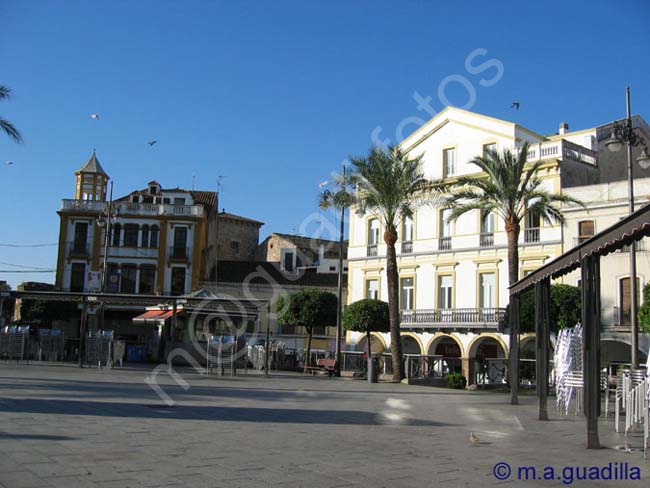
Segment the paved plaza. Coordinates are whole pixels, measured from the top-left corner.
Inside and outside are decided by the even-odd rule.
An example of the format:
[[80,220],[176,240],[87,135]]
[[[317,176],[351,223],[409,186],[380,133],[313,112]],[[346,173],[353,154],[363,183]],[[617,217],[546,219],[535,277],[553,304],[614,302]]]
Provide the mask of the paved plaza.
[[[269,486],[314,487],[365,486],[370,487],[479,486],[566,486],[560,481],[517,481],[517,466],[553,467],[559,472],[565,466],[603,466],[616,461],[641,468],[641,481],[573,481],[580,486],[647,486],[650,475],[650,461],[644,461],[641,452],[622,452],[615,447],[623,443],[623,437],[613,433],[612,419],[601,421],[602,450],[588,451],[583,448],[585,422],[580,416],[559,417],[550,398],[551,422],[536,421],[536,398],[524,395],[521,406],[512,407],[503,393],[470,392],[394,384],[369,384],[363,381],[294,375],[218,377],[204,377],[192,371],[180,372],[189,387],[185,389],[166,373],[158,377],[160,386],[176,402],[169,408],[145,382],[150,370],[127,369],[103,370],[56,366],[0,364],[0,486],[9,488],[30,487],[262,487]],[[497,462],[509,462],[513,473],[506,482],[497,480],[492,471]],[[468,442],[472,431],[479,439],[478,445]],[[640,447],[641,441],[637,435],[632,442]]]

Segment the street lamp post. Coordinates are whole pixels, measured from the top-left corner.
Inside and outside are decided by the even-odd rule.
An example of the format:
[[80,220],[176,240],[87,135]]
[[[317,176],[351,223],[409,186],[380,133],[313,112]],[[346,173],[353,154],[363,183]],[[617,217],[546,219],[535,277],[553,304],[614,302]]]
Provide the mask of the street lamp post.
[[[643,169],[648,168],[650,164],[650,159],[645,141],[634,131],[631,117],[630,100],[630,88],[626,87],[626,120],[622,123],[615,121],[611,137],[606,143],[607,148],[612,152],[617,153],[625,144],[627,148],[628,190],[628,205],[630,214],[635,212],[634,194],[632,152],[632,147],[643,146],[642,154],[636,160]],[[638,314],[636,256],[636,242],[631,242],[629,251],[630,263],[630,280],[631,298],[630,303],[631,367],[638,368]]]
[[104,242],[103,244],[104,250],[103,257],[101,282],[101,286],[100,290],[102,298],[100,306],[100,328],[104,328],[104,307],[105,309],[103,298],[106,288],[108,257],[108,250],[111,228],[112,221],[117,217],[117,213],[113,213],[113,182],[111,180],[108,206],[106,212],[99,216],[97,223],[99,228],[105,228]]

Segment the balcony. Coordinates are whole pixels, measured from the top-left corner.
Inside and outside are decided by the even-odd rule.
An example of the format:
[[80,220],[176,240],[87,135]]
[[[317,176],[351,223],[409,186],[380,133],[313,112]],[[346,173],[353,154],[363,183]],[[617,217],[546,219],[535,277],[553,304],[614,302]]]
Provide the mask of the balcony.
[[451,241],[451,237],[440,237],[438,243],[438,250],[445,251],[451,250],[452,248]]
[[524,242],[527,243],[536,243],[540,241],[540,230],[539,226],[534,228],[528,228],[524,229]]
[[173,260],[187,260],[189,256],[189,248],[181,246],[171,246],[169,249],[169,258]]
[[[154,203],[113,202],[113,207],[118,213],[118,215],[139,216],[171,215],[178,216],[188,216],[199,217],[203,216],[203,206],[199,205],[179,205]],[[78,212],[99,213],[104,211],[107,207],[109,203],[102,201],[81,200],[69,199],[62,199],[61,211],[66,212]]]
[[413,245],[412,241],[406,241],[401,243],[401,253],[412,253],[413,251]]
[[505,319],[505,308],[457,308],[453,309],[434,309],[400,310],[400,319],[401,327],[410,328],[471,328],[496,329]]
[[480,247],[490,247],[494,246],[494,233],[481,233],[480,236]]
[[80,242],[72,241],[67,243],[67,255],[71,257],[87,257],[90,255],[88,242]]
[[[535,162],[547,159],[566,159],[580,162],[596,166],[597,160],[597,152],[588,148],[579,145],[566,140],[558,140],[530,144],[527,156],[528,162]],[[515,148],[514,152],[516,155],[521,148]]]
[[367,248],[367,256],[370,257],[376,257],[378,254],[378,247],[375,243],[374,245],[368,245]]

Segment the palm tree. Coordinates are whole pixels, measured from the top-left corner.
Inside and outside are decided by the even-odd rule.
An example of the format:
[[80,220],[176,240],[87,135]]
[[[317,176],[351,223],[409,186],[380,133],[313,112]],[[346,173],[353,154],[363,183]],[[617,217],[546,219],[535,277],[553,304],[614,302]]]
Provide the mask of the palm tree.
[[398,274],[395,244],[398,238],[398,226],[401,218],[412,218],[415,208],[418,204],[417,196],[429,185],[422,171],[422,155],[411,159],[398,148],[391,148],[372,148],[368,156],[350,159],[355,168],[351,179],[357,186],[356,200],[360,211],[378,215],[384,228],[384,240],[387,246],[386,261],[387,282],[390,319],[391,347],[393,371],[393,378],[398,381],[404,378],[400,332]]
[[[0,128],[11,138],[17,143],[22,143],[22,137],[19,131],[8,121],[0,117]],[[10,98],[11,90],[7,87],[3,85],[0,85],[0,101],[5,100]]]
[[[483,213],[496,213],[504,222],[507,236],[509,285],[518,281],[519,269],[519,255],[518,242],[522,221],[528,216],[536,216],[547,222],[555,222],[563,224],[565,220],[558,204],[567,203],[583,204],[570,196],[549,192],[542,187],[542,179],[538,174],[543,161],[538,161],[532,164],[527,163],[528,143],[525,143],[518,151],[504,150],[501,154],[491,150],[484,156],[477,156],[470,163],[476,165],[483,173],[479,175],[460,176],[453,184],[444,189],[446,194],[442,207],[451,209],[449,219],[453,221],[468,212],[477,210]],[[516,349],[518,345],[518,324],[513,322],[510,337],[511,357],[517,358]],[[511,382],[512,403],[517,404],[516,386]],[[443,189],[441,185],[437,188]]]

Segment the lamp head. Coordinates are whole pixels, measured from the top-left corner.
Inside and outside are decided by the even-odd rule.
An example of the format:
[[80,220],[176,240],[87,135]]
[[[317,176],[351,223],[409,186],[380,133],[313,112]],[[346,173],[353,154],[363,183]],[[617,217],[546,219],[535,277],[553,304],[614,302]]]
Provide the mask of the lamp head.
[[605,144],[608,149],[612,152],[614,153],[619,152],[623,145],[623,143],[621,140],[617,138],[614,132],[612,132],[611,137],[607,140]]
[[650,167],[650,157],[647,152],[647,148],[644,147],[644,148],[641,153],[637,159],[637,161],[641,168],[646,169]]

